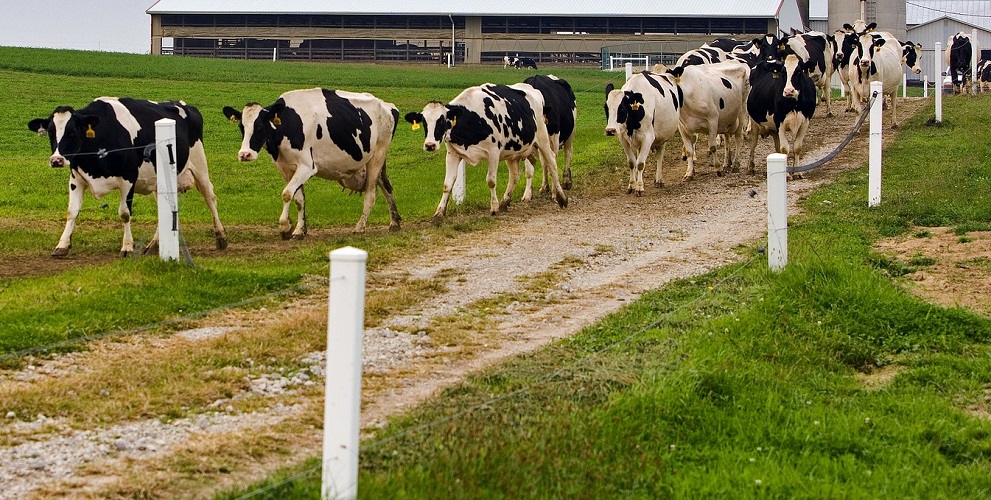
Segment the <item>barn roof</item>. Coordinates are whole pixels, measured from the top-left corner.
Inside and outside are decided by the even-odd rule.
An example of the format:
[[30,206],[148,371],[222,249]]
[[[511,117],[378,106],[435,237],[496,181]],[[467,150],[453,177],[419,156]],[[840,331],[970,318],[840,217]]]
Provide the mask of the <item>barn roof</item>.
[[426,15],[497,16],[640,17],[698,17],[776,18],[784,0],[696,0],[683,2],[650,0],[541,0],[466,1],[462,0],[436,0],[416,2],[397,2],[393,0],[291,0],[276,2],[269,0],[159,0],[146,11],[150,14],[318,14],[341,15]]
[[906,24],[910,26],[923,25],[938,19],[947,18],[987,30],[991,30],[991,2],[984,0],[906,0]]

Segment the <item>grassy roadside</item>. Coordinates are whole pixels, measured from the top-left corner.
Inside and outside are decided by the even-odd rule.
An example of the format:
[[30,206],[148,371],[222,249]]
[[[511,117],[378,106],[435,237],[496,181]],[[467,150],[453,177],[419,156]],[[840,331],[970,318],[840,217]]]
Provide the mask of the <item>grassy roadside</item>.
[[[899,142],[886,150],[882,206],[868,209],[865,167],[843,177],[804,200],[804,214],[790,220],[790,264],[781,274],[766,271],[766,258],[750,248],[752,260],[660,289],[571,339],[477,375],[400,419],[363,444],[358,491],[363,498],[605,498],[764,497],[977,498],[991,495],[991,424],[988,420],[991,385],[991,321],[963,309],[937,307],[906,294],[891,278],[890,261],[875,254],[870,245],[879,238],[904,233],[911,225],[955,227],[960,233],[991,228],[991,201],[986,194],[991,178],[991,120],[985,112],[989,97],[946,99],[943,125],[926,124],[930,111],[906,121]],[[319,464],[316,459],[261,483],[219,496],[228,499],[264,487],[254,498],[316,498],[320,495]],[[316,472],[287,482],[300,471]]]

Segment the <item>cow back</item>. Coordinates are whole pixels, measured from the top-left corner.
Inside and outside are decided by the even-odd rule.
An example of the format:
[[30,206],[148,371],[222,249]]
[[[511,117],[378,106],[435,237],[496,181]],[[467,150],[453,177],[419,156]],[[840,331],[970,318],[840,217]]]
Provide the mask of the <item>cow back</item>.
[[525,79],[524,83],[529,84],[542,94],[545,106],[550,108],[546,116],[547,120],[546,124],[548,135],[559,134],[559,142],[564,143],[574,135],[577,112],[576,97],[569,83],[565,80],[550,76],[536,75]]

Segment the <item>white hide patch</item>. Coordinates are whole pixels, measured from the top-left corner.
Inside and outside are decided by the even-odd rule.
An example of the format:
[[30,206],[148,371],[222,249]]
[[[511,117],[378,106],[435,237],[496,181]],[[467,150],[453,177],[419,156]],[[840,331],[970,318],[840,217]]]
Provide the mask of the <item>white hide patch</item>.
[[117,121],[130,133],[132,145],[137,136],[137,135],[141,128],[137,121],[131,113],[124,105],[119,102],[118,98],[110,97],[101,97],[96,100],[99,100],[108,103],[114,111]]

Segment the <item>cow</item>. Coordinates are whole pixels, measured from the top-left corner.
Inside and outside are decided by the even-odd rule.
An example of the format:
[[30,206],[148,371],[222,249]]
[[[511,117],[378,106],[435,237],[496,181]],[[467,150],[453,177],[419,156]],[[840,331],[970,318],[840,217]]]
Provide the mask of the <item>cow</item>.
[[643,174],[648,156],[652,149],[657,148],[655,177],[654,186],[663,187],[662,166],[665,143],[674,137],[678,129],[679,110],[684,99],[673,76],[645,71],[634,75],[618,90],[611,83],[606,86],[606,100],[605,105],[606,119],[605,136],[617,136],[626,156],[630,174],[627,192],[642,196],[644,192]]
[[980,54],[980,49],[976,46],[976,41],[971,39],[971,35],[964,32],[959,32],[948,38],[945,53],[945,61],[949,68],[952,83],[955,92],[969,92],[971,83],[971,73],[972,57],[975,50]]
[[533,58],[525,57],[519,58],[519,57],[514,60],[513,64],[516,69],[531,68],[537,70],[538,68],[536,63]]
[[922,44],[916,44],[910,41],[900,42],[902,53],[902,57],[901,62],[911,71],[916,74],[921,74],[922,70],[921,66],[922,48]]
[[[134,251],[134,243],[130,225],[133,194],[150,194],[157,198],[156,155],[149,152],[156,144],[155,121],[165,118],[175,120],[176,135],[174,150],[177,174],[177,187],[180,192],[194,186],[202,195],[212,215],[217,249],[224,250],[228,243],[226,233],[218,215],[217,200],[209,175],[203,143],[203,118],[196,108],[181,101],[157,102],[131,98],[99,97],[80,110],[60,105],[46,119],[36,118],[27,124],[29,130],[49,137],[52,154],[48,160],[51,167],[69,167],[69,197],[66,225],[52,256],[58,258],[67,256],[71,247],[71,236],[87,189],[98,199],[114,189],[122,192],[118,212],[125,226],[120,256],[129,257]],[[145,248],[144,253],[155,252],[158,246],[158,231]]]
[[854,45],[849,67],[849,76],[852,100],[859,114],[863,109],[863,104],[868,98],[870,81],[882,81],[882,95],[876,97],[891,96],[892,126],[896,128],[899,126],[897,118],[895,93],[902,80],[903,72],[902,67],[902,51],[901,44],[890,34],[883,32],[867,33],[860,35]]
[[675,66],[682,67],[692,65],[710,64],[725,61],[728,53],[720,48],[712,46],[704,45],[697,49],[693,49],[688,51],[679,57]]
[[682,105],[679,111],[679,129],[688,165],[683,179],[687,181],[693,179],[696,154],[694,143],[694,133],[707,133],[711,164],[714,168],[718,134],[726,134],[726,154],[724,163],[716,172],[721,177],[725,168],[732,168],[736,159],[736,150],[740,144],[747,121],[745,107],[749,83],[749,66],[734,61],[712,64],[681,66],[670,69],[668,73],[675,77],[679,90],[679,95],[683,95]]
[[503,59],[504,65],[504,69],[511,66],[515,68],[515,62],[517,58],[506,55]]
[[[541,93],[547,110],[546,115],[546,125],[551,147],[556,151],[563,149],[565,157],[565,164],[561,178],[562,189],[570,190],[572,186],[572,176],[570,166],[573,153],[573,146],[577,116],[577,110],[576,97],[570,85],[567,81],[552,75],[535,75],[524,79],[523,83],[530,85]],[[548,174],[545,169],[540,192],[549,192]],[[532,162],[527,168],[532,169]]]
[[771,34],[767,34],[763,36],[755,38],[748,42],[738,45],[727,54],[727,60],[736,60],[746,63],[749,67],[753,68],[761,61],[777,57],[779,41],[775,35]]
[[781,40],[780,51],[777,58],[783,61],[787,54],[794,53],[806,64],[811,77],[816,86],[821,90],[821,101],[825,102],[826,108],[826,116],[832,116],[831,107],[831,92],[830,83],[834,67],[833,61],[834,55],[833,48],[836,44],[830,41],[831,35],[816,31],[809,32],[793,35]]
[[[423,149],[428,152],[438,150],[442,142],[446,148],[446,170],[442,197],[432,219],[437,223],[443,220],[460,161],[476,166],[482,160],[487,160],[487,183],[490,189],[490,213],[494,215],[509,208],[511,195],[518,180],[521,162],[538,154],[546,173],[550,176],[553,195],[561,208],[566,208],[568,200],[557,178],[556,149],[552,146],[545,121],[546,108],[541,93],[528,84],[517,84],[510,86],[487,83],[482,85],[467,88],[447,104],[437,101],[428,102],[420,112],[409,112],[404,116],[414,130],[423,128],[425,135]],[[501,160],[506,160],[509,171],[509,180],[501,203],[496,193],[497,169]],[[524,203],[531,198],[528,191],[523,198]]]
[[[750,158],[747,173],[755,174],[754,152],[759,138],[770,135],[773,139],[775,151],[787,154],[793,166],[800,165],[804,137],[815,111],[817,101],[815,85],[807,72],[811,64],[803,62],[795,54],[788,54],[783,61],[773,60],[763,61],[753,68],[750,75],[750,90],[747,100],[747,110],[751,120]],[[794,140],[789,142],[789,131]],[[801,179],[801,173],[794,176]]]
[[[392,185],[386,172],[386,156],[397,126],[399,115],[397,107],[370,94],[318,88],[287,91],[272,104],[264,107],[257,103],[248,103],[241,111],[229,106],[223,108],[224,115],[230,120],[239,124],[243,139],[236,157],[243,162],[255,161],[263,147],[268,152],[286,183],[282,193],[283,206],[279,221],[281,239],[301,240],[307,233],[307,221],[303,186],[307,180],[314,176],[339,182],[344,188],[364,193],[363,212],[354,228],[354,232],[363,232],[376,197],[376,186],[382,189],[390,210],[390,231],[399,231],[401,218],[395,204]],[[297,203],[298,221],[293,229],[289,215],[291,201]]]
[[979,89],[983,91],[991,90],[991,61],[987,60],[983,60],[978,63],[977,70],[979,86]]
[[835,41],[834,44],[833,71],[839,75],[844,92],[846,104],[845,111],[849,112],[854,110],[849,79],[850,72],[849,67],[849,62],[853,49],[860,35],[874,31],[878,25],[874,22],[868,23],[862,20],[856,20],[853,24],[845,23],[842,30],[836,30],[833,35]]

